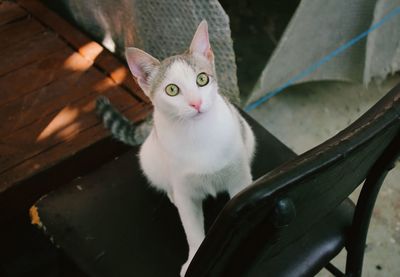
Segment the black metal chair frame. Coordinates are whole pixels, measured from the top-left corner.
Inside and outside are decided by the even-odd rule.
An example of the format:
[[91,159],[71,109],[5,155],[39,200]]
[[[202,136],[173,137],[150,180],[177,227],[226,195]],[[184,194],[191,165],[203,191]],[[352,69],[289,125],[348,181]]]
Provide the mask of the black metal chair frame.
[[[361,147],[367,145],[379,136],[386,132],[388,139],[376,158],[372,166],[368,168],[364,183],[355,208],[352,222],[346,238],[345,245],[347,252],[345,273],[329,262],[324,267],[335,276],[361,276],[365,246],[370,220],[378,193],[387,174],[394,166],[400,154],[400,85],[398,85],[357,121],[336,136],[319,146],[267,174],[254,182],[252,186],[233,199],[229,203],[211,229],[197,254],[188,271],[188,276],[228,276],[234,272],[245,275],[246,270],[243,265],[233,266],[235,262],[239,262],[235,257],[234,253],[230,253],[232,262],[227,262],[226,267],[234,267],[234,270],[225,271],[218,268],[218,274],[210,274],[211,270],[206,267],[213,263],[205,258],[211,253],[217,253],[216,242],[221,239],[220,232],[225,226],[234,225],[233,215],[238,214],[243,217],[252,212],[258,205],[263,206],[263,201],[276,203],[269,208],[274,212],[265,214],[263,219],[272,218],[272,226],[265,227],[263,231],[281,232],[277,229],[287,227],[296,216],[296,207],[286,193],[315,172],[322,171],[331,164],[339,163]],[[307,171],[299,173],[298,168],[302,168],[301,164],[306,164]],[[239,242],[235,247],[239,249],[248,249]],[[323,158],[317,158],[321,154],[328,154]],[[312,164],[316,160],[320,160],[321,164]],[[354,190],[361,182],[351,188],[350,192]],[[262,227],[256,225],[255,229]],[[387,135],[387,131],[392,133]]]

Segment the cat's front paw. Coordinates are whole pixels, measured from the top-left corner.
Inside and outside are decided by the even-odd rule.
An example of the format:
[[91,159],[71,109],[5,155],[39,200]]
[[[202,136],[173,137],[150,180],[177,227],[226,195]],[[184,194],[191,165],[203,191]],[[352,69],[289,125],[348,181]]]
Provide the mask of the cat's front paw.
[[187,260],[189,261],[187,261],[183,264],[181,268],[180,277],[184,277],[188,268],[188,267],[190,263],[190,259]]

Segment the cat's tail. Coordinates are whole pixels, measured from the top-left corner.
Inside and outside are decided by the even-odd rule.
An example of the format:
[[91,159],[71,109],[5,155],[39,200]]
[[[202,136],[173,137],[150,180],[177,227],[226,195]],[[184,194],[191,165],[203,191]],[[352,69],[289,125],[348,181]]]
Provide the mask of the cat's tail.
[[114,108],[106,97],[100,95],[96,102],[96,112],[101,118],[105,127],[109,130],[114,137],[124,143],[134,146],[141,144],[144,140],[137,139],[136,132],[136,126],[129,120]]

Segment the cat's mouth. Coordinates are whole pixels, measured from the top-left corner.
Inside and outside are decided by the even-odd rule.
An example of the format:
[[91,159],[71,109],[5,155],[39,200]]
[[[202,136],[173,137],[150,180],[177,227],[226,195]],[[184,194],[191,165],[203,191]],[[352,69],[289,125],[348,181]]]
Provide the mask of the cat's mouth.
[[204,111],[197,111],[193,114],[192,118],[195,119],[199,119],[203,117],[206,112]]
[[192,116],[196,118],[198,117],[201,117],[204,113],[200,111],[198,111]]

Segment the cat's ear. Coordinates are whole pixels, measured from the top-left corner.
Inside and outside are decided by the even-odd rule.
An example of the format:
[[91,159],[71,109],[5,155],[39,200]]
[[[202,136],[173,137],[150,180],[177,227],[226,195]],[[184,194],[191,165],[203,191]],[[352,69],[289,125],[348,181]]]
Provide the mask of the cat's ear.
[[126,47],[125,53],[126,59],[131,72],[136,79],[139,85],[147,96],[149,96],[149,91],[150,87],[149,80],[150,73],[157,67],[160,65],[160,61],[155,58],[149,54],[137,48],[131,47]]
[[189,49],[190,53],[198,53],[202,55],[207,58],[210,62],[213,62],[214,58],[213,52],[209,41],[208,26],[207,21],[203,20],[199,25],[195,33],[193,38]]

